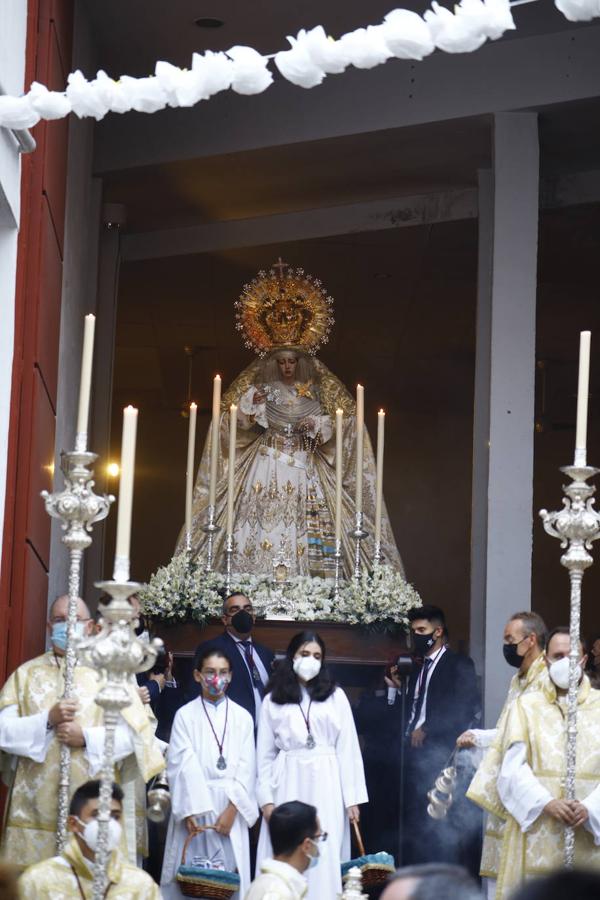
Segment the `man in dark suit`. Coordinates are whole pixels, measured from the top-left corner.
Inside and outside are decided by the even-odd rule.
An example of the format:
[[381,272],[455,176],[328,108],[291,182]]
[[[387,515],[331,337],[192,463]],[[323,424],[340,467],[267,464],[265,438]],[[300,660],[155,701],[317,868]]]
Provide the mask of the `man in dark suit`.
[[480,822],[476,813],[461,795],[461,786],[457,785],[452,806],[445,819],[433,820],[427,813],[427,792],[433,788],[435,780],[446,765],[455,747],[456,739],[465,729],[475,724],[480,715],[480,701],[474,666],[470,658],[453,652],[447,645],[448,638],[444,613],[437,607],[428,605],[410,611],[408,615],[417,665],[408,682],[406,708],[408,722],[405,730],[406,752],[403,827],[404,842],[402,864],[407,865],[439,861],[469,864],[472,851],[471,842],[479,838]]
[[271,673],[274,655],[268,648],[255,642],[251,635],[255,620],[255,614],[250,600],[242,594],[237,593],[227,597],[223,604],[222,620],[226,631],[220,636],[201,643],[195,653],[209,645],[224,650],[232,664],[232,679],[227,694],[229,698],[246,709],[252,716],[256,727],[265,686]]

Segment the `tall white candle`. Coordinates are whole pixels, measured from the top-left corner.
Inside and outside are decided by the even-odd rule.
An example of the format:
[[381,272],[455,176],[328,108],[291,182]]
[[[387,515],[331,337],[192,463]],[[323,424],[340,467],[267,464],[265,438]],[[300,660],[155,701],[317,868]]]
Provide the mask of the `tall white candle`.
[[189,410],[188,449],[187,458],[186,481],[185,510],[185,520],[186,536],[191,536],[192,520],[192,506],[195,456],[195,446],[197,415],[197,403],[191,402]]
[[336,411],[336,467],[335,471],[336,477],[335,527],[335,541],[341,541],[342,521],[342,489],[343,467],[343,410],[339,408]]
[[375,521],[375,545],[380,544],[381,540],[382,499],[384,447],[385,415],[384,411],[380,410],[378,414],[377,448],[376,471],[376,498]]
[[234,517],[234,488],[237,432],[237,406],[233,403],[230,407],[229,445],[228,466],[227,514],[226,527],[226,535],[233,535]]
[[82,357],[77,424],[76,434],[87,434],[88,428],[90,395],[92,371],[94,337],[95,329],[95,316],[91,314],[85,316]]
[[585,464],[586,460],[587,427],[589,385],[591,331],[582,331],[580,335],[579,368],[578,383],[577,405],[576,438],[575,446],[576,462]]
[[132,507],[135,461],[135,453],[138,410],[131,406],[124,408],[123,417],[123,426],[121,452],[120,475],[115,558],[115,580],[121,580],[117,575],[119,562],[129,560],[130,552]]
[[358,513],[362,512],[363,465],[364,425],[364,387],[358,383],[356,391],[356,478],[355,501],[355,512]]
[[213,386],[212,420],[211,425],[211,447],[210,470],[209,493],[209,506],[215,506],[217,477],[218,457],[219,429],[220,423],[221,387],[221,377],[217,374],[214,379]]

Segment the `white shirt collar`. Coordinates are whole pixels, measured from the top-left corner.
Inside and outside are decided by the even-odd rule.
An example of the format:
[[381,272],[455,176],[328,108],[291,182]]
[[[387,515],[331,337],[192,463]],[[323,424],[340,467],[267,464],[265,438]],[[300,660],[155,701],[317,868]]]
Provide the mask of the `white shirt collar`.
[[273,874],[278,876],[296,892],[299,897],[303,897],[307,890],[307,883],[306,878],[297,871],[294,867],[287,863],[280,860],[269,858],[264,861],[261,865],[261,872],[268,874]]

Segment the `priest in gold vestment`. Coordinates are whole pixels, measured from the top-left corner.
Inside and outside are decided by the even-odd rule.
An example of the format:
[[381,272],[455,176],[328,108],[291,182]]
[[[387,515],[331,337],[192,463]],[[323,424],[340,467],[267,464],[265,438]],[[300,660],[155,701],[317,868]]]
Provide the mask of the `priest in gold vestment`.
[[583,868],[600,868],[600,753],[598,739],[600,732],[600,692],[592,689],[588,678],[582,674],[586,658],[582,655],[577,720],[577,760],[575,785],[576,801],[565,800],[568,661],[570,642],[567,628],[558,628],[550,634],[546,649],[546,662],[550,677],[541,690],[530,692],[517,699],[509,711],[502,741],[504,753],[497,783],[498,794],[507,814],[497,881],[496,900],[505,900],[519,883],[528,878],[545,874],[564,865],[564,828],[569,825],[575,828],[575,866]]
[[[233,382],[222,399],[217,453],[218,470],[214,519],[221,530],[215,535],[214,551],[215,569],[223,568],[228,478],[230,405],[238,406],[234,491],[233,572],[269,575],[277,559],[284,561],[290,575],[333,577],[335,569],[335,496],[336,492],[335,441],[336,409],[343,410],[342,574],[350,576],[355,544],[349,534],[355,526],[356,447],[356,412],[354,400],[341,382],[314,353],[327,340],[332,322],[332,302],[318,280],[280,263],[247,284],[236,306],[237,329],[245,334],[245,346],[258,352],[260,359],[249,365]],[[191,545],[194,556],[203,552],[207,537],[203,529],[207,516],[212,445],[209,431],[196,481],[193,500]],[[369,437],[365,428],[363,466],[363,525],[370,536],[361,543],[362,564],[370,568],[374,550],[375,488],[375,461]],[[384,561],[402,572],[402,563],[383,503],[381,545]],[[181,533],[178,549],[185,547],[185,534]]]
[[[19,667],[9,678],[0,692],[0,746],[3,775],[10,789],[1,849],[4,858],[20,866],[27,866],[54,855],[56,848],[60,748],[62,742],[71,747],[70,787],[72,791],[101,770],[104,745],[103,711],[94,701],[100,687],[97,671],[81,664],[75,667],[73,700],[61,700],[64,690],[65,644],[68,597],[56,599],[50,611],[51,650]],[[115,736],[115,763],[119,764],[119,777],[124,781],[134,779],[139,773],[146,782],[164,768],[164,761],[136,689],[131,686],[131,705],[123,709]],[[83,601],[79,601],[77,632],[82,637],[91,627],[90,614]],[[126,850],[134,862],[136,847],[131,839]],[[135,834],[135,823],[128,822],[125,829],[129,835]]]
[[508,664],[519,668],[511,680],[507,696],[495,729],[472,729],[459,737],[456,744],[460,747],[476,747],[487,749],[467,792],[467,797],[480,806],[488,813],[483,844],[480,873],[486,884],[486,892],[488,899],[494,896],[506,819],[506,813],[497,791],[497,779],[501,769],[503,735],[510,709],[517,698],[531,691],[539,690],[548,677],[544,654],[546,627],[540,616],[531,611],[517,612],[506,623],[503,639],[503,652]]
[[[19,896],[23,900],[91,900],[93,893],[93,873],[98,832],[97,823],[100,784],[97,780],[82,784],[72,797],[67,824],[71,836],[62,853],[32,866],[25,871],[18,882]],[[107,900],[160,900],[161,894],[158,886],[149,875],[124,859],[117,845],[123,816],[123,796],[119,785],[113,784],[108,840],[110,854],[107,867],[108,882],[104,895]]]

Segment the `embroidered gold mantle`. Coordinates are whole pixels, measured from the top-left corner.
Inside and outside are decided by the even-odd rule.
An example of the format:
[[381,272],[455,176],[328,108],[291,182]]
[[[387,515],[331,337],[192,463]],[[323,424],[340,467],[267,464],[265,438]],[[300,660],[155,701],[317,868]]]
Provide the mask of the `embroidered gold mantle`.
[[[336,408],[344,410],[342,529],[344,574],[349,575],[355,547],[348,533],[354,528],[355,454],[355,403],[345,387],[320,360],[313,360],[315,376],[312,383],[297,385],[295,399],[285,395],[279,403],[282,387],[269,385],[270,406],[267,400],[267,418],[252,422],[244,413],[246,396],[266,387],[261,377],[263,363],[257,359],[238,376],[223,397],[218,448],[218,479],[216,495],[216,523],[221,526],[214,543],[214,564],[216,569],[224,569],[224,555],[229,443],[229,406],[241,402],[237,438],[234,489],[234,571],[268,575],[276,555],[283,554],[289,562],[291,575],[332,576],[334,566],[335,444],[334,424]],[[203,555],[206,539],[202,526],[206,524],[211,446],[210,428],[194,488],[191,544],[194,555]],[[364,525],[370,536],[362,545],[362,563],[369,566],[373,553],[375,502],[375,461],[369,437],[365,431],[363,499]],[[384,504],[382,523],[382,550],[387,563],[402,572],[402,565]],[[302,438],[296,427],[305,417],[315,422],[315,431]],[[176,552],[184,549],[185,535],[181,532]]]

